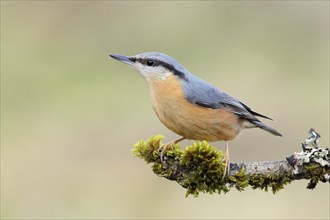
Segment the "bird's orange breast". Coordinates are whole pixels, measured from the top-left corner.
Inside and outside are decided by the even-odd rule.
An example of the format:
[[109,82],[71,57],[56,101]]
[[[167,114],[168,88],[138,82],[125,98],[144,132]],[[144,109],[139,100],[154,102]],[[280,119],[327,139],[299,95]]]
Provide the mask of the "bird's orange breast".
[[153,108],[161,122],[168,128],[174,132],[188,139],[212,141],[227,140],[231,140],[237,136],[241,129],[238,116],[229,111],[225,108],[221,109],[212,109],[203,107],[193,104],[186,100],[179,80],[176,76],[171,75],[165,79],[153,79],[148,81],[150,89]]

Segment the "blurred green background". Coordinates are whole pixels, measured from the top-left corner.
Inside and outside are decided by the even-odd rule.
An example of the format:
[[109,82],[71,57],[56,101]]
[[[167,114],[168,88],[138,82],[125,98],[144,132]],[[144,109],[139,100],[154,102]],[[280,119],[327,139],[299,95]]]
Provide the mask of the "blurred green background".
[[[301,142],[305,140],[309,128],[313,127],[322,134],[321,145],[329,145],[329,1],[260,1],[160,2],[138,1],[1,1],[1,218],[37,219],[62,218],[131,218],[180,218],[199,219],[206,218],[319,219],[329,218],[329,184],[319,184],[315,190],[306,190],[307,181],[296,181],[275,195],[250,189],[240,193],[234,189],[226,195],[201,195],[197,199],[192,197],[184,198],[185,190],[175,183],[155,176],[144,161],[132,157],[130,149],[139,139],[146,139],[155,134],[164,134],[167,142],[177,137],[159,122],[151,107],[148,88],[140,76],[124,65],[109,58],[110,53],[129,55],[149,51],[159,51],[174,57],[195,74],[240,99],[255,110],[277,120],[266,122],[284,134],[284,138],[278,138],[258,129],[245,130],[239,137],[230,143],[231,161],[279,160],[300,149]],[[223,141],[212,144],[223,150]],[[183,146],[192,142],[186,141]]]

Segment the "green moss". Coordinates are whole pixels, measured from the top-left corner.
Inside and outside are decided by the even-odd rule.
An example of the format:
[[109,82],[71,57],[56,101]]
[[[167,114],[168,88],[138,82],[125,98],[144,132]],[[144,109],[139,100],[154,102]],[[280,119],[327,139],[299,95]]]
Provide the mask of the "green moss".
[[162,145],[161,140],[165,137],[161,135],[155,135],[150,138],[146,141],[142,140],[135,144],[132,150],[133,156],[143,158],[148,164],[152,162],[152,168],[155,174],[159,176],[164,177],[169,179],[173,179],[174,170],[170,168],[174,168],[173,164],[177,158],[181,158],[182,151],[177,143],[173,148],[168,147],[165,152],[163,156],[172,158],[172,160],[166,160],[166,164],[162,163],[160,159],[160,153],[159,149]]
[[325,178],[326,174],[330,174],[329,171],[330,170],[325,168],[327,167],[323,167],[321,166],[317,163],[312,162],[312,163],[304,165],[303,167],[303,171],[301,172],[308,172],[311,176],[311,178],[307,186],[308,189],[314,189],[319,181],[326,182],[328,181]]
[[269,175],[271,174],[265,175],[255,174],[257,175],[254,175],[250,176],[249,185],[251,185],[253,189],[259,189],[264,190],[267,192],[270,187],[271,189],[274,194],[280,190],[284,188],[285,185],[289,184],[293,180],[291,176],[289,175],[281,175],[275,174]]
[[223,185],[221,179],[223,174],[224,166],[221,162],[222,152],[217,150],[206,142],[200,142],[198,141],[191,146],[187,147],[184,151],[180,160],[180,165],[186,170],[190,170],[190,172],[184,172],[182,178],[179,182],[180,185],[187,189],[187,196],[191,194],[198,197],[199,192],[210,193],[219,193],[223,191],[228,193],[229,189],[224,183]]
[[235,174],[230,176],[229,178],[231,185],[232,185],[239,191],[243,191],[244,189],[244,188],[248,187],[249,183],[249,177],[245,172],[244,166],[240,171],[235,173]]
[[161,140],[164,139],[164,136],[160,135],[156,135],[154,136],[153,136],[146,141],[142,140],[135,144],[133,149],[132,150],[133,156],[142,158],[143,159],[148,163],[157,162],[158,160],[158,153],[157,155],[158,149],[161,145]]
[[[164,161],[160,161],[160,156],[159,147],[162,146],[161,140],[165,138],[161,135],[156,135],[145,141],[139,141],[134,147],[132,151],[134,156],[139,157],[152,164],[152,169],[156,175],[178,182],[183,188],[187,189],[186,196],[191,195],[196,197],[201,193],[227,193],[231,188],[235,188],[241,191],[250,185],[254,189],[259,189],[267,191],[270,189],[275,193],[282,189],[285,185],[290,183],[293,179],[292,174],[280,174],[264,175],[258,174],[250,176],[245,172],[244,167],[235,173],[222,179],[224,168],[224,162],[222,162],[223,153],[215,148],[205,141],[202,142],[198,141],[182,150],[178,144],[172,148],[168,147],[164,153]],[[318,169],[313,166],[307,166],[306,169],[311,171],[313,175],[310,185],[312,188],[319,180],[324,181],[326,169]]]

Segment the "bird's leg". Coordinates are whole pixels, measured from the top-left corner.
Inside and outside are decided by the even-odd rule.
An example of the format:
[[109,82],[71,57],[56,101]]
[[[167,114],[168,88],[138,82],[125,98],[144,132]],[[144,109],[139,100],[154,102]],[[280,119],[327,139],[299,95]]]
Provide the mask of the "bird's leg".
[[223,180],[226,175],[226,171],[227,172],[229,176],[229,173],[230,169],[228,167],[230,163],[229,147],[228,142],[229,141],[225,141],[226,145],[225,151],[223,157],[222,161],[221,162],[225,161],[225,166],[223,175],[222,180]]
[[177,139],[166,144],[163,144],[163,145],[159,147],[159,152],[161,149],[160,158],[162,162],[163,162],[165,150],[170,146],[172,149],[173,151],[174,149],[175,144],[179,143],[180,142],[186,138],[182,137],[178,139]]

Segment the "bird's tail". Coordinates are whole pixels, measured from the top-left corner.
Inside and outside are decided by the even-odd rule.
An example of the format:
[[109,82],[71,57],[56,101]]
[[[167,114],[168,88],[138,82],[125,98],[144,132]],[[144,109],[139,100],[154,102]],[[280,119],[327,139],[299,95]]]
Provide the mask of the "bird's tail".
[[276,136],[281,136],[283,135],[276,130],[266,125],[259,121],[253,121],[252,123],[256,125],[258,127]]

